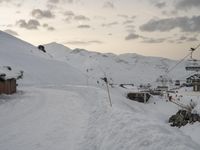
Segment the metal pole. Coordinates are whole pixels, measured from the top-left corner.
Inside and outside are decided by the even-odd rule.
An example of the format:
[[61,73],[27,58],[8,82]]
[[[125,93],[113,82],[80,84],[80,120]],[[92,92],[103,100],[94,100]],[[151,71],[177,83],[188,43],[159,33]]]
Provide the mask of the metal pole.
[[107,81],[106,84],[108,95],[111,108],[112,106],[112,104],[110,94],[108,83]]

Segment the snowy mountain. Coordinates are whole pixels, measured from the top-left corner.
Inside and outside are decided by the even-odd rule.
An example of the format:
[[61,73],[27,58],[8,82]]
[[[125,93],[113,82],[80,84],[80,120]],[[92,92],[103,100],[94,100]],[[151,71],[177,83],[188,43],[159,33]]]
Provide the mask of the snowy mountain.
[[[167,69],[174,65],[176,61],[162,58],[146,57],[135,54],[125,54],[121,55],[105,54],[79,49],[72,50],[57,43],[53,43],[45,45],[46,53],[38,50],[35,46],[14,37],[3,32],[0,32],[0,66],[10,66],[15,69],[24,71],[24,77],[19,83],[18,92],[13,95],[0,95],[0,149],[5,150],[67,150],[131,150],[135,149],[140,150],[199,150],[200,146],[199,142],[200,138],[200,124],[196,123],[192,125],[188,125],[183,128],[172,128],[167,122],[168,118],[179,110],[178,106],[166,101],[165,97],[152,97],[147,104],[138,103],[134,101],[130,101],[126,97],[127,90],[119,87],[110,88],[110,92],[113,106],[110,108],[106,89],[104,85],[95,82],[106,73],[112,83],[128,83],[133,82],[137,84],[149,82],[154,82],[155,79]],[[199,101],[199,93],[186,93],[184,89],[172,96],[182,96],[182,101],[187,103],[191,98],[195,101]],[[169,75],[179,78],[185,74],[183,63],[173,72]]]
[[44,53],[41,51],[36,47],[28,43],[14,37],[8,34],[1,31],[0,32],[0,52],[1,56],[0,63],[3,66],[11,66],[12,68],[16,68],[24,71],[24,78],[21,83],[28,84],[63,84],[68,83],[79,84],[84,83],[82,82],[86,80],[86,77],[79,71],[66,63],[61,62],[50,58],[48,54]]
[[[109,53],[104,53],[106,54],[96,52],[92,52],[82,49],[77,49],[71,50],[67,47],[63,48],[63,45],[56,43],[51,43],[45,45],[48,54],[50,54],[54,59],[65,62],[76,68],[82,72],[86,74],[91,78],[96,78],[97,80],[102,77],[106,73],[109,78],[113,78],[111,82],[118,83],[133,83],[137,85],[143,83],[151,83],[155,82],[158,77],[165,74],[166,70],[168,70],[175,65],[178,61],[166,59],[167,58],[151,57],[147,57],[136,54],[125,54],[117,55]],[[168,75],[175,80],[179,79],[180,80],[185,80],[188,74],[185,70],[185,62],[178,66],[172,71]]]

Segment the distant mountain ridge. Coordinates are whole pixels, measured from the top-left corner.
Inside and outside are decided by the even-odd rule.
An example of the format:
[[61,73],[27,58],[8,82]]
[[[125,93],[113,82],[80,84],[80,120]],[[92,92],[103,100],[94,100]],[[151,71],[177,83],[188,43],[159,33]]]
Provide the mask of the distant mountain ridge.
[[[133,53],[124,54],[118,55],[110,53],[105,53],[93,52],[82,49],[77,48],[75,49],[71,49],[61,44],[54,42],[44,45],[46,53],[38,50],[38,48],[26,42],[1,31],[0,32],[0,64],[8,66],[8,65],[13,66],[19,69],[24,71],[24,79],[23,83],[29,83],[36,84],[44,83],[49,84],[53,83],[62,84],[70,83],[83,84],[95,84],[97,80],[98,80],[106,74],[111,80],[110,82],[117,83],[132,83],[136,84],[147,83],[154,83],[159,76],[167,73],[165,72],[175,65],[177,61],[164,58],[154,57],[149,57],[140,55]],[[181,80],[185,80],[188,75],[192,73],[185,72],[185,61],[179,65],[172,71],[168,75],[174,80],[180,79]],[[48,75],[48,79],[46,78]]]
[[[137,83],[135,84],[154,82],[161,75],[167,74],[165,72],[175,65],[179,61],[172,60],[165,58],[144,56],[133,53],[127,53],[118,55],[111,53],[104,53],[94,52],[88,51],[84,49],[77,49],[79,48],[73,50],[66,47],[66,51],[65,52],[62,45],[57,43],[45,44],[47,52],[54,57],[52,58],[61,61],[66,62],[89,76],[90,78],[94,78],[98,79],[102,77],[105,73],[116,83]],[[184,80],[188,74],[185,70],[185,62],[184,62],[178,66],[173,71],[168,74],[175,80],[179,79]],[[56,57],[60,55],[58,53],[63,57]],[[62,49],[59,49],[60,46]],[[53,50],[53,55],[52,53]]]

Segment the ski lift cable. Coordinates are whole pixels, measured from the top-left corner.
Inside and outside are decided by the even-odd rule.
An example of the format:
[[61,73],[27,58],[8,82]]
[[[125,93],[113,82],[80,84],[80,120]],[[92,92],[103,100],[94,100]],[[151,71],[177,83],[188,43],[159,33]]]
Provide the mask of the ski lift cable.
[[166,72],[167,74],[177,67],[180,63],[181,63],[189,56],[191,56],[192,59],[192,53],[197,49],[200,47],[200,44],[198,45],[194,48],[191,48],[190,51],[192,51],[188,54],[178,62],[170,69]]
[[192,55],[190,53],[188,54],[178,62],[171,68],[166,72],[168,73],[170,72],[174,69],[181,63],[189,56]]

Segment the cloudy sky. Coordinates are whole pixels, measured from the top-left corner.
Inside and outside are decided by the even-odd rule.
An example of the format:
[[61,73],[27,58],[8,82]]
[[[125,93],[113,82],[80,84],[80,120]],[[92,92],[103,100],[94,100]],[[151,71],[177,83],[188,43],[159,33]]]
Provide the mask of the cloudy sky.
[[[65,45],[71,48],[83,48],[94,51],[105,52],[110,52],[118,54],[125,53],[136,53],[149,56],[160,56],[175,59],[179,59],[188,54],[188,50],[190,47],[194,47],[200,43],[200,10],[200,0],[100,0],[19,0],[0,0],[0,30],[4,31],[33,44],[36,45],[49,43],[54,41]],[[195,52],[196,56],[200,58],[200,52]]]

